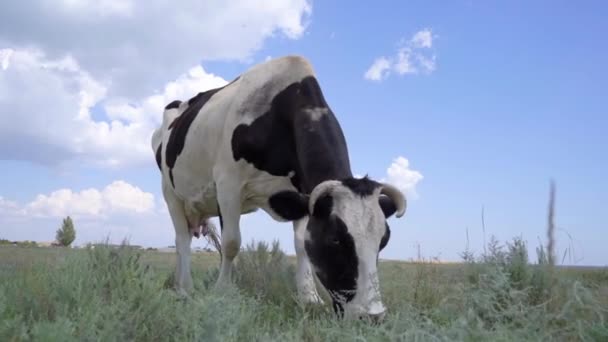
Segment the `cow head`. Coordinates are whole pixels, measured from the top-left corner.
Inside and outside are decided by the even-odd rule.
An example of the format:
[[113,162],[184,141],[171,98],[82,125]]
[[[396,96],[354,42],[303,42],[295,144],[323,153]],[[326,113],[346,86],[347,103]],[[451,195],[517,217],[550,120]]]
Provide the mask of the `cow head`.
[[396,213],[396,217],[400,217],[405,213],[406,199],[400,191],[391,185],[376,182],[365,177],[361,179],[350,178],[342,181],[325,181],[314,188],[310,195],[287,191],[271,197],[271,205],[278,214],[289,220],[299,219],[309,215],[305,236],[305,249],[317,277],[332,297],[334,309],[347,317],[368,317],[376,320],[383,318],[385,310],[380,294],[377,270],[378,255],[388,242],[391,233],[386,219]]

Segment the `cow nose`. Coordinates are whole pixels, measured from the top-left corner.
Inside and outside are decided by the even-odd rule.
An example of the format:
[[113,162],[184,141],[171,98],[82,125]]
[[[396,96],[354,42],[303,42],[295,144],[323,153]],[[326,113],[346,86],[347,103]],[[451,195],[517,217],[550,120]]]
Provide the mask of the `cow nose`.
[[383,311],[382,312],[373,314],[367,314],[362,317],[373,324],[379,324],[383,322],[385,318],[387,312]]

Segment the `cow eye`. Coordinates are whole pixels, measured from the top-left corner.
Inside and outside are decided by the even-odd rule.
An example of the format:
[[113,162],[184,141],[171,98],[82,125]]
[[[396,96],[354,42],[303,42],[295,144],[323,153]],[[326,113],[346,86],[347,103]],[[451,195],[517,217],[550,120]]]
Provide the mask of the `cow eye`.
[[332,245],[338,245],[340,244],[340,240],[338,238],[334,238],[330,241]]

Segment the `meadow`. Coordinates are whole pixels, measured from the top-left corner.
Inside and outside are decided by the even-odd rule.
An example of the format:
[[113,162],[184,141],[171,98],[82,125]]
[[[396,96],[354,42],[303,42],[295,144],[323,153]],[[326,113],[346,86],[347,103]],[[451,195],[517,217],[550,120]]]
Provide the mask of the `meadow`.
[[0,247],[0,341],[608,341],[608,272],[607,268],[556,267],[547,262],[543,247],[538,248],[538,260],[530,261],[523,241],[515,239],[504,244],[492,239],[483,254],[476,256],[464,250],[462,263],[443,264],[428,260],[413,262],[380,261],[380,275],[383,298],[390,312],[382,324],[372,325],[364,321],[342,321],[335,318],[330,305],[310,307],[299,305],[295,299],[294,258],[284,254],[278,244],[248,243],[239,255],[235,272],[236,286],[213,290],[220,258],[216,253],[194,253],[193,258],[193,274],[196,290],[189,299],[178,298],[171,288],[175,254],[108,246],[86,249],[19,247]]

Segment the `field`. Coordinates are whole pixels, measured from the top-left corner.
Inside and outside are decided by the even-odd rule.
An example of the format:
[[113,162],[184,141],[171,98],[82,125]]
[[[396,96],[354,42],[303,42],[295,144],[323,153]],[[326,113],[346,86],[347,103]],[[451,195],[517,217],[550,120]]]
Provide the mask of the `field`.
[[246,245],[237,260],[236,287],[215,292],[211,288],[217,275],[218,255],[211,253],[193,254],[193,273],[196,291],[190,299],[179,299],[170,288],[175,254],[134,250],[129,247],[84,249],[0,247],[0,341],[362,341],[608,341],[608,270],[604,268],[553,267],[546,262],[542,249],[538,260],[530,262],[522,241],[514,240],[502,245],[492,240],[485,255],[476,256],[464,252],[461,264],[441,264],[430,261],[410,262],[381,261],[380,274],[383,299],[390,312],[383,324],[371,325],[363,321],[341,321],[336,319],[329,306],[304,307],[295,302],[294,259],[284,255],[277,244],[269,246],[262,243]]

